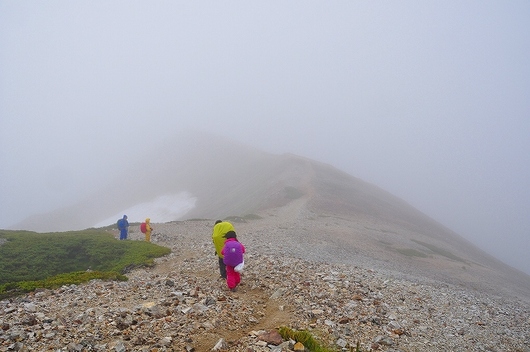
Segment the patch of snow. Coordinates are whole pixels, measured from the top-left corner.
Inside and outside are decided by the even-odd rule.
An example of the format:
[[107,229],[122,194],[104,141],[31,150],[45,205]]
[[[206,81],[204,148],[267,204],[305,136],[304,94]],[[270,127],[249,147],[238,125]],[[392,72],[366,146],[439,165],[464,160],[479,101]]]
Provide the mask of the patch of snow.
[[159,196],[152,201],[138,204],[124,210],[94,225],[93,227],[103,227],[113,224],[124,215],[127,215],[129,222],[143,222],[146,218],[150,218],[152,223],[156,223],[167,222],[177,220],[184,215],[190,210],[194,208],[197,199],[193,197],[187,192],[182,192],[177,194]]

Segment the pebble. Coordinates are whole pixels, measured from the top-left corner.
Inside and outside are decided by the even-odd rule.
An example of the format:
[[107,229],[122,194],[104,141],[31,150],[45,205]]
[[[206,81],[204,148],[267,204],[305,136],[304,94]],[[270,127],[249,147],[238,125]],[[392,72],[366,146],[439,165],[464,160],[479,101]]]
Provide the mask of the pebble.
[[[168,256],[156,259],[154,267],[135,269],[128,273],[129,280],[125,282],[109,282],[95,280],[79,285],[69,285],[53,290],[43,290],[14,298],[0,301],[0,352],[9,351],[196,351],[303,351],[304,347],[294,341],[283,341],[275,328],[282,326],[313,332],[323,344],[344,350],[355,349],[358,341],[362,351],[530,351],[530,309],[527,302],[443,282],[411,276],[400,276],[370,264],[365,266],[335,263],[325,260],[321,251],[311,254],[311,248],[302,256],[287,250],[273,250],[284,241],[280,229],[268,230],[268,241],[264,241],[259,227],[252,228],[238,236],[247,248],[242,283],[237,292],[230,292],[219,276],[216,257],[212,255],[211,221],[197,220],[156,225],[153,242],[170,247],[173,251]],[[143,235],[133,233],[130,240],[141,240]]]

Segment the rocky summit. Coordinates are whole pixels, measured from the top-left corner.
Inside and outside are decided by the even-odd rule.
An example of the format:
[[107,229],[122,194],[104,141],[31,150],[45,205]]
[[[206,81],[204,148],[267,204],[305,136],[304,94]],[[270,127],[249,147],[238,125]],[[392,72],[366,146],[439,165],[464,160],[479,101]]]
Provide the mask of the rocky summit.
[[[233,351],[256,352],[304,351],[308,347],[288,338],[284,340],[277,331],[279,327],[308,331],[320,343],[336,350],[353,351],[357,345],[364,351],[530,351],[530,303],[507,286],[467,284],[462,280],[451,281],[435,275],[429,276],[411,264],[408,270],[396,270],[391,261],[375,260],[348,241],[336,246],[326,240],[326,228],[334,226],[327,218],[309,217],[301,203],[294,203],[265,212],[252,219],[232,219],[238,238],[246,246],[245,265],[241,283],[235,292],[230,291],[220,277],[211,237],[214,220],[192,220],[155,224],[152,242],[171,248],[172,254],[155,260],[155,266],[134,269],[127,273],[129,280],[125,282],[92,281],[85,284],[66,286],[53,290],[43,290],[0,302],[0,351],[120,351]],[[130,240],[144,240],[139,229],[131,229]]]

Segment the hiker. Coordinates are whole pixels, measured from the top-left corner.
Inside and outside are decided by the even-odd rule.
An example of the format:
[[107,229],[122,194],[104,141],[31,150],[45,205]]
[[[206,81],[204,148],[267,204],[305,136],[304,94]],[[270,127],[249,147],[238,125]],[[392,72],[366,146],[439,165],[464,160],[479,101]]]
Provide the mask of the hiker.
[[123,218],[118,220],[117,225],[120,232],[120,240],[125,240],[127,239],[129,224],[127,219],[129,218],[125,215],[123,215]]
[[243,255],[245,252],[245,247],[237,239],[236,233],[234,231],[230,231],[225,234],[225,243],[221,253],[224,257],[223,259],[226,269],[227,276],[226,281],[228,288],[233,292],[235,292],[237,286],[241,280],[240,271],[242,270],[244,263]]
[[154,229],[151,226],[150,222],[150,218],[146,218],[145,221],[145,241],[150,242],[152,230]]
[[234,227],[230,222],[219,220],[217,220],[213,228],[212,237],[213,243],[215,247],[216,255],[218,256],[219,268],[221,278],[226,279],[227,277],[226,269],[225,265],[223,261],[223,256],[221,252],[225,242],[225,235],[230,231],[235,231]]

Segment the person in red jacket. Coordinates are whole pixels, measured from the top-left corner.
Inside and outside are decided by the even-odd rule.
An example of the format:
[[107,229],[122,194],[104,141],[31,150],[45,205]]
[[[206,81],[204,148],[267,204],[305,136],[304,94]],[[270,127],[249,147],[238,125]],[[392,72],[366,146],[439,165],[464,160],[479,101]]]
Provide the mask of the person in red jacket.
[[244,263],[243,255],[245,252],[245,247],[237,239],[235,231],[228,231],[224,237],[226,238],[224,246],[221,252],[223,256],[223,260],[226,267],[226,274],[227,272],[226,282],[229,289],[234,292],[237,286],[241,280],[240,272]]

